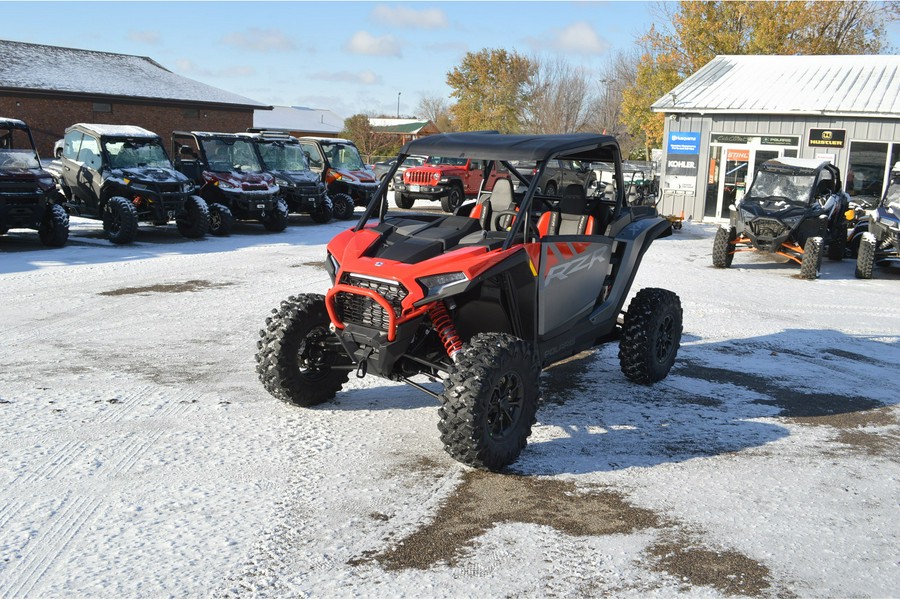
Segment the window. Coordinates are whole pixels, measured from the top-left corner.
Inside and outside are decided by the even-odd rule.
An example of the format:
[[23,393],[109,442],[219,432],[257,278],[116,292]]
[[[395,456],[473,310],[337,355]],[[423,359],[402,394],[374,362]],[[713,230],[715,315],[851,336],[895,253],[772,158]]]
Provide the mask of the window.
[[93,105],[93,112],[100,113],[112,113],[112,106],[110,103],[94,102]]
[[199,108],[187,108],[183,110],[183,116],[186,118],[199,118]]
[[96,139],[88,135],[84,135],[77,157],[77,161],[84,163],[84,165],[95,170],[100,168],[101,164],[100,146]]
[[83,135],[81,132],[73,130],[66,134],[64,140],[63,156],[71,160],[75,160],[78,154],[80,148]]
[[846,190],[848,194],[861,204],[871,204],[880,199],[884,188],[885,174],[888,168],[888,156],[889,144],[880,142],[869,142],[851,141],[850,147],[848,171],[846,177]]

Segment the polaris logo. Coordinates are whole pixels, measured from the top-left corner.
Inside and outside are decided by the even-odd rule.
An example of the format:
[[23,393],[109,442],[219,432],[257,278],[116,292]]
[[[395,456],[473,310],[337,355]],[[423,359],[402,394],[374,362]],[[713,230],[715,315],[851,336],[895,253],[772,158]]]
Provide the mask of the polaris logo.
[[554,266],[549,269],[544,284],[546,288],[554,279],[564,280],[581,271],[590,270],[595,264],[599,263],[605,266],[608,262],[609,247],[603,247],[590,254],[577,256],[566,262]]

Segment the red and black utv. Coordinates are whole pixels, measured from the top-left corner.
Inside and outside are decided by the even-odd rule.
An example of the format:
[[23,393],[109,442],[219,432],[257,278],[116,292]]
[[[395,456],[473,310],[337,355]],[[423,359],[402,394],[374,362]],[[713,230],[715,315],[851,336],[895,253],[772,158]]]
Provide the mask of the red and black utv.
[[[498,470],[515,461],[527,442],[539,403],[541,369],[597,345],[619,339],[620,366],[626,377],[640,383],[654,383],[668,374],[680,345],[683,312],[676,294],[656,287],[639,290],[625,313],[621,312],[641,259],[654,239],[671,234],[671,224],[649,206],[628,206],[624,199],[619,145],[613,137],[590,134],[536,136],[481,133],[438,134],[408,142],[402,149],[394,168],[410,155],[450,156],[483,160],[485,183],[496,168],[509,173],[452,214],[388,213],[386,180],[381,184],[356,226],[336,236],[328,245],[325,266],[333,282],[326,296],[304,293],[287,298],[269,317],[258,341],[257,370],[264,387],[275,397],[298,406],[312,406],[332,399],[354,371],[358,377],[374,375],[409,384],[436,397],[441,404],[439,428],[446,451],[457,460],[474,467]],[[616,194],[587,198],[583,185],[568,186],[560,196],[541,195],[537,183],[542,177],[517,172],[515,161],[546,163],[554,159],[615,164]],[[418,375],[444,384],[438,393],[411,379]],[[514,178],[524,185],[516,195]]]

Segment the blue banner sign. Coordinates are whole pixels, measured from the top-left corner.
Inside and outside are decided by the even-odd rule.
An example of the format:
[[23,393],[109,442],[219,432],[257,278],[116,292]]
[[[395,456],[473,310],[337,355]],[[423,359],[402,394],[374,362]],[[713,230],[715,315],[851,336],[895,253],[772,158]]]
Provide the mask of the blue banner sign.
[[700,132],[670,132],[668,139],[667,154],[699,154],[700,148]]

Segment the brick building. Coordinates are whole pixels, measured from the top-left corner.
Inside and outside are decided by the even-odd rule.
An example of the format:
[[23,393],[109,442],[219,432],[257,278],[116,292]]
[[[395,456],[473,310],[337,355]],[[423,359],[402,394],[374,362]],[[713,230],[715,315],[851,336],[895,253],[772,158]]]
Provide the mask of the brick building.
[[137,125],[155,132],[168,141],[172,130],[194,130],[236,132],[252,127],[254,110],[272,109],[262,103],[177,75],[147,57],[75,49],[0,40],[0,116],[21,119],[30,125],[41,156],[51,156],[55,141],[63,137],[66,128],[76,122]]

